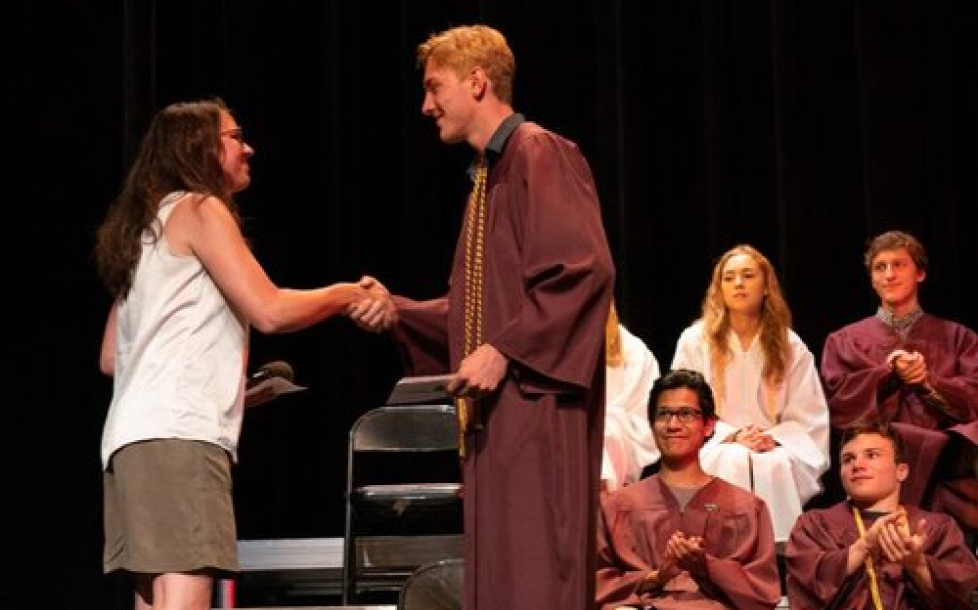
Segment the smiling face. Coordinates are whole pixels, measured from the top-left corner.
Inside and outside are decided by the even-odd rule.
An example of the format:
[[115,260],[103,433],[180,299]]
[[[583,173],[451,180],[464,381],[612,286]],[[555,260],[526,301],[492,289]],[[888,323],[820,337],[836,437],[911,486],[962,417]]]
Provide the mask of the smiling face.
[[757,261],[745,252],[730,257],[722,267],[721,278],[721,288],[724,304],[729,311],[747,315],[758,315],[762,307],[766,289],[766,282],[764,273]]
[[231,192],[235,193],[243,191],[251,182],[249,160],[254,153],[253,148],[244,141],[242,129],[231,114],[221,110],[220,129],[222,148],[222,167]]
[[696,391],[685,387],[663,390],[657,399],[652,428],[655,441],[661,453],[664,463],[683,463],[697,460],[701,447],[713,433],[716,421],[712,418],[704,418]]
[[874,256],[870,264],[870,271],[872,284],[880,298],[884,308],[900,316],[904,315],[917,307],[918,284],[925,279],[925,272],[918,267],[906,247],[902,247],[894,250],[882,250]]
[[844,490],[853,503],[863,509],[889,511],[894,510],[898,506],[901,484],[908,476],[909,468],[906,463],[898,463],[893,441],[877,433],[862,433],[845,443],[840,451],[840,472]]
[[442,143],[451,144],[466,142],[474,129],[478,88],[473,75],[469,74],[462,79],[452,68],[442,66],[430,58],[425,65],[423,80],[425,94],[422,105],[422,114],[434,118]]

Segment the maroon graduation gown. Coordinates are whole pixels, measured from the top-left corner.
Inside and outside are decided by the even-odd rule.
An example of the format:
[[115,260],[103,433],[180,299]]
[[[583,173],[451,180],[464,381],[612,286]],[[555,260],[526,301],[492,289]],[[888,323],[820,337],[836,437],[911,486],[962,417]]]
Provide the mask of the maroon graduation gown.
[[[904,484],[902,499],[907,504],[926,505],[925,491],[932,477],[941,475],[934,470],[938,457],[949,439],[948,430],[963,442],[978,444],[978,335],[966,327],[925,313],[912,327],[905,341],[874,315],[831,333],[825,341],[821,364],[823,383],[830,410],[832,427],[838,431],[859,419],[878,419],[895,422],[907,445],[909,461],[912,465],[910,477]],[[919,392],[902,384],[886,363],[887,356],[897,348],[921,352],[925,357],[932,386],[963,415],[962,421],[954,421],[924,403]]]
[[[810,510],[802,514],[794,527],[786,549],[788,598],[791,610],[870,610],[874,608],[867,571],[861,567],[848,577],[844,576],[849,548],[860,536],[849,502],[841,502],[826,509]],[[969,594],[978,584],[978,561],[965,544],[961,530],[951,517],[907,505],[909,523],[915,529],[919,519],[925,518],[927,538],[924,552],[936,589],[932,596],[924,596],[898,564],[887,563],[880,569],[878,562],[874,564],[883,605],[886,610],[945,610],[969,608]],[[870,520],[864,526],[870,527]]]
[[[598,199],[589,167],[575,144],[526,121],[514,131],[489,173],[486,213],[482,337],[511,360],[509,372],[496,395],[479,403],[483,429],[466,437],[468,451],[463,467],[465,539],[465,610],[587,609],[593,607],[595,530],[604,416],[604,329],[613,291],[614,270],[601,219]],[[447,297],[421,302],[395,296],[400,319],[396,333],[414,375],[455,371],[464,353],[464,235],[459,235]]]
[[[602,497],[598,534],[597,600],[600,610],[612,610],[622,605],[641,607],[651,604],[658,610],[714,610],[721,609],[758,610],[774,608],[782,597],[776,563],[773,528],[766,504],[754,495],[717,477],[698,491],[682,511],[673,494],[656,474]],[[708,579],[697,580],[684,571],[664,585],[662,592],[637,594],[636,589],[648,572],[662,564],[667,541],[677,529],[689,536],[701,536],[706,550]]]

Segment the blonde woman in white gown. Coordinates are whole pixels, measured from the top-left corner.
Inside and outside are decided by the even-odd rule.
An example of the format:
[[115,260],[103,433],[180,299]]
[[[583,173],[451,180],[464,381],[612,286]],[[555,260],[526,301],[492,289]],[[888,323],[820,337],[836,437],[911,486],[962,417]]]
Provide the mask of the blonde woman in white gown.
[[700,319],[681,333],[671,367],[701,371],[714,389],[719,419],[714,436],[700,451],[704,470],[753,492],[766,501],[773,520],[776,542],[787,542],[791,528],[807,501],[822,491],[821,476],[829,467],[829,412],[812,353],[791,328],[791,312],[783,296],[774,269],[765,256],[749,245],[739,245],[726,252],[717,262],[704,300]]
[[659,453],[654,441],[649,423],[647,404],[652,385],[660,375],[659,365],[655,357],[643,340],[628,331],[620,322],[613,303],[606,327],[606,400],[605,435],[601,479],[603,491],[612,491],[639,479],[644,468],[648,465],[658,461]]

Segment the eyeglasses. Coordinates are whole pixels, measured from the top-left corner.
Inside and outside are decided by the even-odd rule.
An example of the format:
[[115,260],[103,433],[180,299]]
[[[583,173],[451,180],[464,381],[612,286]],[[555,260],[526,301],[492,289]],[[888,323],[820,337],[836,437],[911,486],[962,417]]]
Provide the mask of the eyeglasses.
[[220,131],[220,135],[223,137],[228,137],[236,141],[240,144],[244,144],[243,129],[239,127]]
[[674,415],[681,423],[688,424],[702,418],[702,411],[695,409],[686,407],[678,409],[658,409],[655,413],[654,418],[656,423],[668,423]]

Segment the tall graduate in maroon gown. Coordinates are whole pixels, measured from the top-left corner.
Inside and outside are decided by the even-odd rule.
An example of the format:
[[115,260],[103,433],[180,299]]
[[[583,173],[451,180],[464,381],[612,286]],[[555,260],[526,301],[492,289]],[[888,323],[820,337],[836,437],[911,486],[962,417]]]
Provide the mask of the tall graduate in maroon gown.
[[849,499],[826,509],[806,511],[797,521],[786,549],[788,598],[791,610],[944,610],[969,608],[978,583],[978,562],[973,551],[965,544],[961,530],[951,517],[900,503],[900,488],[910,471],[903,454],[903,443],[892,424],[859,424],[846,430],[842,435],[841,466],[842,483]]
[[614,610],[621,607],[664,610],[704,610],[708,609],[767,610],[774,608],[782,596],[776,564],[773,526],[766,504],[750,492],[706,473],[698,460],[701,447],[714,432],[716,419],[712,390],[699,372],[679,369],[656,380],[649,401],[653,434],[661,455],[658,473],[603,496],[598,532],[597,602],[600,610]]
[[856,421],[876,419],[895,422],[907,445],[908,460],[915,467],[903,487],[903,501],[928,507],[941,506],[971,528],[978,522],[978,482],[975,478],[974,464],[978,439],[978,334],[965,326],[922,312],[918,300],[918,287],[926,277],[928,259],[920,241],[905,232],[893,231],[876,236],[867,249],[864,260],[881,302],[877,314],[837,330],[827,337],[823,350],[821,371],[835,432]]
[[[613,293],[614,271],[590,168],[576,145],[513,112],[511,101],[515,60],[502,34],[485,26],[462,26],[434,35],[418,47],[418,61],[424,68],[424,114],[433,118],[444,143],[468,143],[476,152],[475,183],[456,250],[447,296],[425,302],[392,296],[397,320],[393,327],[412,374],[454,373],[447,390],[458,398],[464,434],[465,610],[589,609],[594,605],[595,530],[604,416],[604,331]],[[354,319],[368,328],[384,328],[391,313],[353,312]]]

